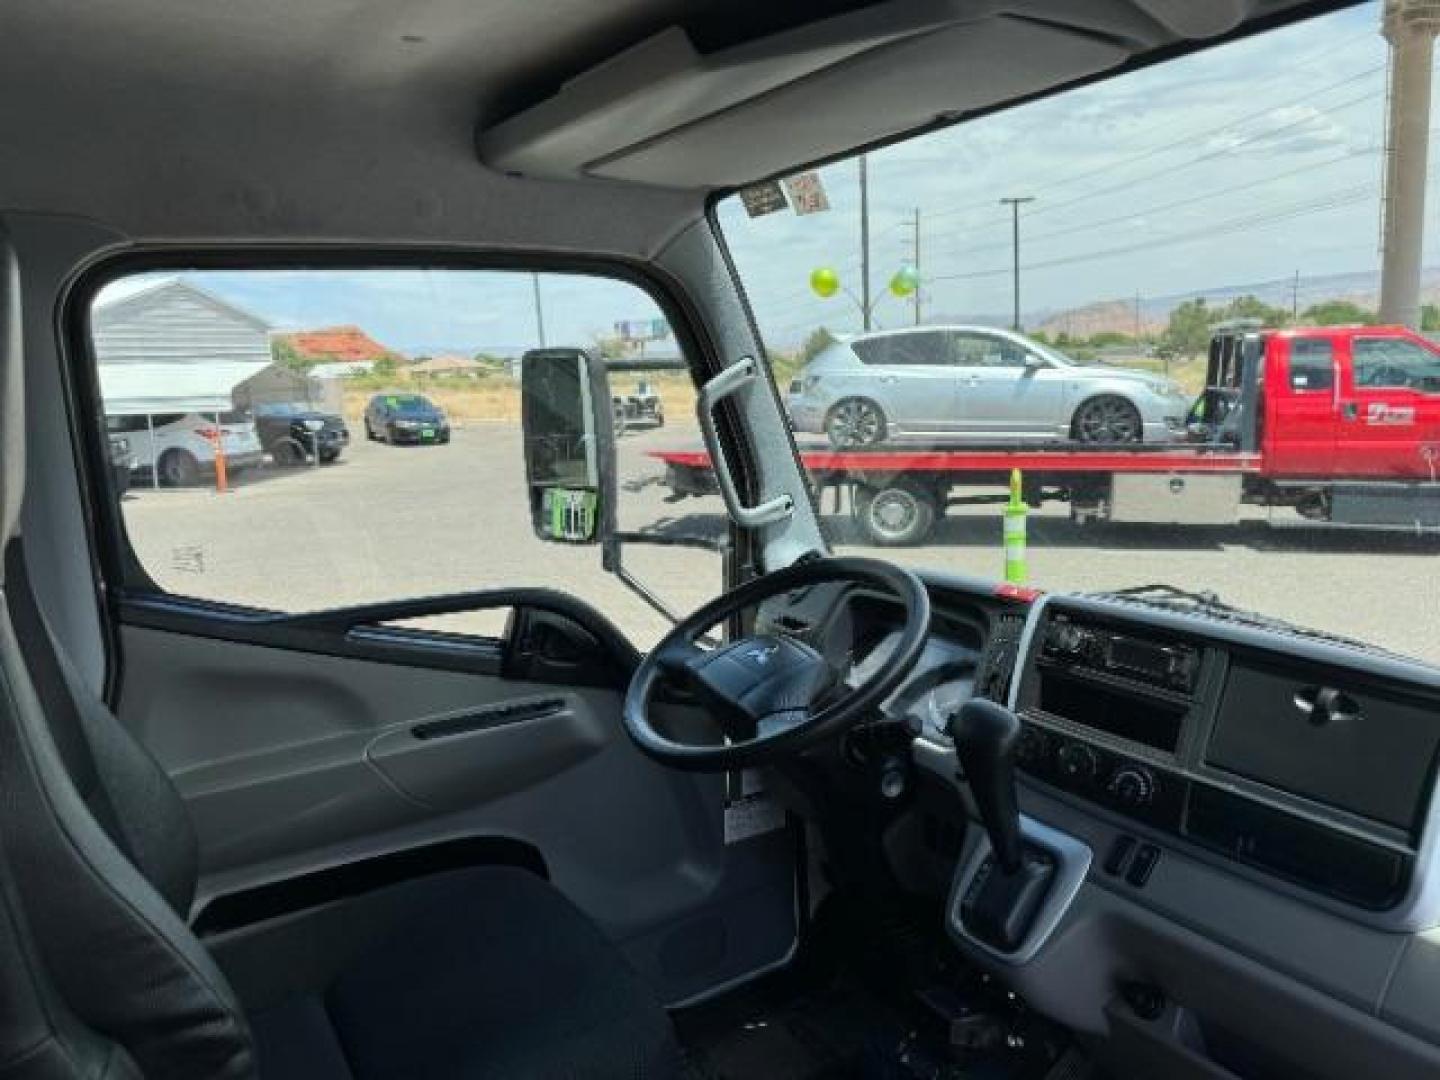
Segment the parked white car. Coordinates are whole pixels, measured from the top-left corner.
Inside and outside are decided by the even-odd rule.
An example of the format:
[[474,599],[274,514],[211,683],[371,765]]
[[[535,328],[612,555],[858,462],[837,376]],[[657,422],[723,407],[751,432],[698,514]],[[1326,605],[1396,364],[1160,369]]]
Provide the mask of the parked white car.
[[[135,473],[150,478],[158,467],[159,482],[167,486],[190,486],[215,472],[216,417],[197,413],[175,414],[155,414],[150,419],[143,415],[119,415],[107,417],[107,428],[113,434],[124,434],[135,457]],[[218,428],[228,475],[259,464],[263,459],[263,449],[254,424],[245,412],[220,412]]]
[[930,326],[857,335],[836,341],[821,351],[790,385],[787,405],[793,429],[802,433],[824,434],[836,448],[862,447],[909,438],[940,441],[1076,441],[1094,444],[1165,443],[1183,439],[1191,395],[1164,376],[1098,364],[1081,364],[1053,348],[1014,332],[978,326]]

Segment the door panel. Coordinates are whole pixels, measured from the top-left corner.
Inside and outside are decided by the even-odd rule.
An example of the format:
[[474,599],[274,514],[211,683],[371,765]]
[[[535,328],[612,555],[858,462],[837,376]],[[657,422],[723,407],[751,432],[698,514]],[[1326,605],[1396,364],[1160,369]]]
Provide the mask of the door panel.
[[1271,355],[1266,382],[1266,421],[1262,436],[1266,441],[1266,456],[1275,472],[1280,475],[1322,477],[1332,474],[1339,431],[1338,360],[1331,338],[1298,338],[1290,339],[1277,338],[1270,347],[1278,352]]
[[1436,476],[1437,451],[1440,447],[1440,354],[1417,341],[1395,336],[1356,336],[1343,343],[1348,355],[1341,381],[1339,452],[1347,470],[1355,475],[1433,480]]
[[1053,437],[1060,415],[1064,385],[1060,372],[1037,369],[1027,369],[1024,364],[1024,351],[1018,344],[997,336],[969,332],[952,334],[952,352],[956,359],[955,406],[959,428],[969,437]]
[[[555,884],[601,925],[670,1002],[680,1001],[784,960],[793,947],[796,928],[792,837],[783,829],[727,847],[722,834],[725,777],[684,774],[665,769],[636,751],[620,725],[621,689],[509,677],[508,643],[495,641],[479,670],[456,670],[444,637],[431,641],[436,666],[418,665],[424,635],[411,631],[404,663],[338,653],[371,644],[338,645],[329,652],[261,645],[177,630],[173,611],[167,628],[121,625],[125,675],[116,712],[172,775],[195,821],[203,859],[199,904],[307,873],[462,838],[491,837],[520,842],[538,852]],[[704,738],[710,723],[698,710],[676,706],[667,721],[690,737]],[[353,640],[351,613],[333,613],[333,631]],[[314,618],[276,618],[283,626]]]

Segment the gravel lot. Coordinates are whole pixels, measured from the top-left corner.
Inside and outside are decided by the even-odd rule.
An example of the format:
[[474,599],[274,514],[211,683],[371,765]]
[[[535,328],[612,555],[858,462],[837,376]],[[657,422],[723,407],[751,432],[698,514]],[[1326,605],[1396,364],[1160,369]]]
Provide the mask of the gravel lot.
[[[576,593],[596,604],[643,646],[654,642],[667,624],[600,566],[598,549],[541,544],[529,530],[518,424],[484,423],[460,428],[450,446],[390,447],[357,440],[334,466],[289,470],[265,469],[240,477],[233,491],[136,489],[123,502],[127,524],[140,559],[163,586],[178,593],[263,607],[299,611],[409,596],[513,585],[548,586]],[[1232,603],[1368,640],[1440,664],[1440,546],[1431,538],[1269,527],[1258,517],[1228,530],[1074,526],[1061,506],[1031,515],[1031,580],[1045,587],[1090,590],[1165,581],[1188,588],[1212,589]],[[657,482],[663,470],[645,451],[696,444],[695,430],[672,426],[660,431],[632,432],[620,440],[620,528],[715,536],[724,529],[719,502],[713,498],[667,503]],[[999,514],[994,507],[954,510],[928,546],[884,552],[901,563],[1000,575]],[[710,551],[627,547],[625,564],[676,609],[689,610],[720,590],[720,557]],[[430,619],[425,625],[495,634],[503,627],[503,612]],[[827,517],[840,552],[877,554],[856,542],[847,517]]]

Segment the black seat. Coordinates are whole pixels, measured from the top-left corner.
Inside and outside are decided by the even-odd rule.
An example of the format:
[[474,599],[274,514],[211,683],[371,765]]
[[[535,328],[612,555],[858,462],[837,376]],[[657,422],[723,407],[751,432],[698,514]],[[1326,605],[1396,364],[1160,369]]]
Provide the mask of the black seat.
[[[30,587],[20,540],[11,540],[4,552],[6,620],[0,645],[14,713],[0,724],[0,786],[8,796],[4,840],[36,945],[66,1003],[83,1024],[122,1047],[147,1077],[375,1078],[652,1077],[675,1075],[678,1059],[668,1018],[604,934],[552,886],[531,871],[512,867],[480,867],[433,875],[305,917],[287,919],[275,932],[220,944],[216,954],[252,994],[236,999],[228,980],[183,920],[192,903],[197,869],[195,842],[181,801],[166,776],[99,701],[76,691],[81,681],[57,649]],[[262,1006],[248,1016],[242,1000]]]
[[33,592],[17,528],[24,473],[17,275],[13,257],[0,235],[0,537],[6,538],[0,612],[0,1080],[140,1077],[165,1078],[582,1077],[660,1077],[678,1074],[678,1054],[666,1013],[601,932],[541,876],[516,868],[474,868],[423,878],[214,941],[214,956],[187,925],[197,878],[197,846],[182,800],[162,770],[81,680],[54,640]]

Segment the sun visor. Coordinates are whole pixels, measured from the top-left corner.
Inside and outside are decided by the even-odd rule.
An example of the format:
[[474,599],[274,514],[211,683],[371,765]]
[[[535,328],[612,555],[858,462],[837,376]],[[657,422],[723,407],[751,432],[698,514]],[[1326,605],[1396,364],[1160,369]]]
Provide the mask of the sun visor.
[[708,188],[738,185],[859,146],[1099,72],[1126,62],[1132,53],[1103,35],[1007,15],[975,14],[975,7],[943,3],[916,3],[872,7],[703,56],[680,28],[666,30],[565,84],[554,96],[478,134],[478,149],[483,162],[504,172],[554,178],[591,177],[683,188]]

